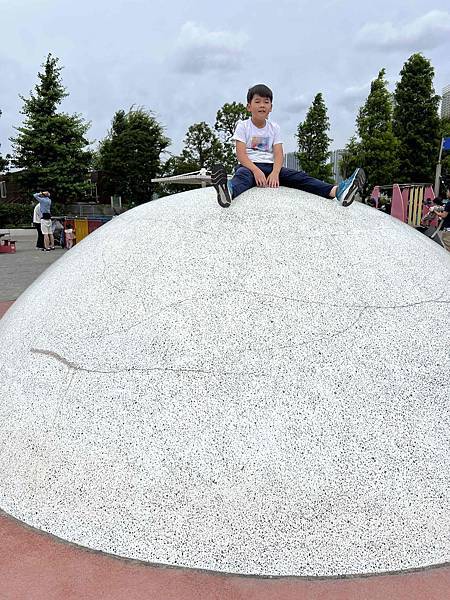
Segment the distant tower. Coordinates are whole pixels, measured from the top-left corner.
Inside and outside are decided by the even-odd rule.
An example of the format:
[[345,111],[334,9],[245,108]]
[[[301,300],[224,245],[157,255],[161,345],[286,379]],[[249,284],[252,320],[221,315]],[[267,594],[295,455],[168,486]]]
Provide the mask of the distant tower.
[[443,88],[442,94],[441,109],[441,118],[450,118],[450,85],[448,85]]
[[293,169],[296,170],[300,170],[300,167],[296,152],[289,152],[284,155],[284,157],[283,166],[287,168]]

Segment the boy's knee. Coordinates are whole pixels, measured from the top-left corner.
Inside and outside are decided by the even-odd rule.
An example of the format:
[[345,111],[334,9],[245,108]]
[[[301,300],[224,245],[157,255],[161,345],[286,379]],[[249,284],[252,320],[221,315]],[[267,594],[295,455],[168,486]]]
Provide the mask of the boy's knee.
[[251,180],[253,179],[253,173],[248,168],[241,166],[235,171],[235,176],[239,177],[239,178]]

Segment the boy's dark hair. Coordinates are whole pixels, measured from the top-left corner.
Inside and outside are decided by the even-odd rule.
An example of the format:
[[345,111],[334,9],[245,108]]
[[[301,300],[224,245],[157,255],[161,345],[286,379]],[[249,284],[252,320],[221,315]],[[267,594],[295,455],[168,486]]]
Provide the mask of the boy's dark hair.
[[272,103],[273,99],[273,94],[270,88],[263,84],[257,84],[252,87],[248,90],[247,97],[247,103],[249,104],[255,95],[258,95],[263,98],[269,98]]

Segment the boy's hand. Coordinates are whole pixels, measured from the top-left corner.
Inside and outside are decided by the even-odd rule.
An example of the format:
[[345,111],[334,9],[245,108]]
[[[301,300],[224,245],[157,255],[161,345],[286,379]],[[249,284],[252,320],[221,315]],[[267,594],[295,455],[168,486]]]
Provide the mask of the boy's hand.
[[279,187],[279,177],[278,173],[274,173],[273,171],[268,175],[267,180],[268,187],[274,188]]
[[267,187],[267,180],[265,174],[258,168],[257,167],[253,173],[257,187]]

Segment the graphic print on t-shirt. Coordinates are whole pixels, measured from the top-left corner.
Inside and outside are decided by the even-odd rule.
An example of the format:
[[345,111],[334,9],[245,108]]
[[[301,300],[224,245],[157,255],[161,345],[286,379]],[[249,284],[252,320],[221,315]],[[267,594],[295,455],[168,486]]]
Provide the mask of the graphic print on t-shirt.
[[265,152],[270,152],[269,142],[270,138],[269,137],[253,136],[251,140],[251,148],[254,150]]

